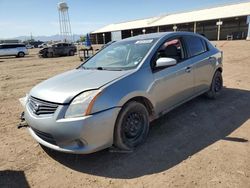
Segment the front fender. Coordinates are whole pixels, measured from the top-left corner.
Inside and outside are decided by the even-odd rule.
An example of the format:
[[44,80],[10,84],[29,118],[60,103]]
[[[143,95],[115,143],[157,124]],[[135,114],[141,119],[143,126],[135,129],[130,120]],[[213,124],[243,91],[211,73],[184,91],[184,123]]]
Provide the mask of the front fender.
[[104,88],[103,89],[101,93],[97,98],[94,104],[92,109],[92,113],[94,113],[108,109],[116,107],[121,107],[128,101],[133,98],[138,97],[143,97],[149,100],[154,107],[154,103],[155,104],[152,98],[148,92],[150,89],[151,84],[153,80],[153,76],[150,68],[143,68],[145,69],[140,69],[108,85]]

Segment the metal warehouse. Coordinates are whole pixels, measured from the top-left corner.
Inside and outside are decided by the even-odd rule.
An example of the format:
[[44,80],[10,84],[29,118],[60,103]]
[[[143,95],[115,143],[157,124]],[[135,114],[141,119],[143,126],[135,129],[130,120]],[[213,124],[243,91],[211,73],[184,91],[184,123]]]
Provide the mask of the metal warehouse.
[[91,32],[91,40],[93,44],[104,44],[109,42],[118,40],[142,34],[153,33],[157,32],[178,31],[188,31],[197,33],[201,34],[205,36],[210,40],[238,40],[245,39],[250,40],[250,2],[245,2],[243,3],[231,4],[187,12],[176,13],[172,14],[149,18],[108,25],[95,31]]

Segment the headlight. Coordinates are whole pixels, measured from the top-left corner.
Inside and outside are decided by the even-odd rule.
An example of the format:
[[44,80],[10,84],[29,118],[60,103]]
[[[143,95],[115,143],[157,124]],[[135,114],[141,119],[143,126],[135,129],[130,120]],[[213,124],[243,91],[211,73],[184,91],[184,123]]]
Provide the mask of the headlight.
[[90,91],[84,92],[78,96],[72,101],[67,110],[65,114],[65,118],[68,118],[81,117],[85,115],[89,115],[93,106],[94,102],[98,96],[101,92],[100,90],[94,90]]

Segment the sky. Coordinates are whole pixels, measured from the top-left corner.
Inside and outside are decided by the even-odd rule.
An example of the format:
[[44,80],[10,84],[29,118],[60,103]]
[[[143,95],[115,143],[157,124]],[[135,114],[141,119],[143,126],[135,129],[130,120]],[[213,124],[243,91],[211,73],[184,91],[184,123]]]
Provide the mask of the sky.
[[[244,2],[250,0],[169,0],[65,0],[69,7],[69,12],[72,30],[72,33],[77,34],[85,34],[109,24],[138,19],[145,18],[167,14],[178,12],[191,10],[219,5],[233,3]],[[31,32],[33,36],[46,36],[59,34],[59,26],[57,5],[60,0],[0,0],[0,38],[11,38],[21,36],[31,36]]]

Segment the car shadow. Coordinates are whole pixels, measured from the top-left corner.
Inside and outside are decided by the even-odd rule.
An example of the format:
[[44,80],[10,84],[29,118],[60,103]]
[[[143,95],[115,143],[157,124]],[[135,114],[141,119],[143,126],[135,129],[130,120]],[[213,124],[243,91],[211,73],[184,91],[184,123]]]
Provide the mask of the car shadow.
[[1,57],[0,58],[1,60],[14,59],[18,58],[15,56],[3,56]]
[[0,187],[4,188],[5,187],[17,188],[22,187],[30,187],[25,177],[25,175],[23,171],[3,170],[5,171],[0,171]]
[[171,168],[198,152],[219,140],[243,142],[248,142],[248,140],[241,138],[228,137],[228,135],[241,126],[246,121],[250,118],[250,91],[230,88],[224,88],[221,96],[215,100],[209,100],[202,96],[196,98],[172,111],[151,123],[152,125],[147,141],[131,153],[111,153],[108,149],[95,153],[87,155],[81,155],[65,154],[44,148],[48,155],[62,164],[70,168],[80,172],[104,177],[128,179],[161,172]]
[[30,54],[29,55],[25,55],[24,57],[8,56],[4,56],[0,57],[0,63],[1,61],[4,62],[2,60],[18,59],[25,59],[30,58],[35,56],[37,55]]

